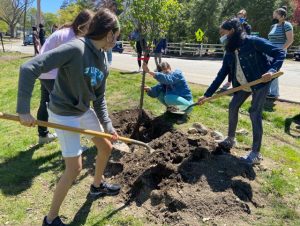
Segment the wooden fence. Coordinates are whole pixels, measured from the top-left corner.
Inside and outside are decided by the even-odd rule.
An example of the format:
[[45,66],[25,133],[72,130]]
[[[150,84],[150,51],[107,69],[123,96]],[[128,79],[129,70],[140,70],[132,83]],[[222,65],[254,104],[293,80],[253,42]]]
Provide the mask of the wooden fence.
[[[182,43],[177,43],[169,42],[167,45],[166,54],[177,55],[181,56],[184,55],[197,56],[201,57],[206,55],[221,56],[224,54],[224,48],[222,44],[212,44],[186,43],[180,42]],[[122,41],[124,52],[130,53],[134,53],[135,51],[133,47],[131,46],[129,41]],[[295,52],[300,50],[300,46],[291,46],[288,50],[288,56],[292,56]]]

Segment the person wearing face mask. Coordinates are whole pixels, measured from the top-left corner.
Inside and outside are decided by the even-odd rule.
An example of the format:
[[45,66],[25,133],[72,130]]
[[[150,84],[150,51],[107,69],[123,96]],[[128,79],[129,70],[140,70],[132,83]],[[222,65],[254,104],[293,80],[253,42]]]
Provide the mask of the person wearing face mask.
[[[289,47],[290,47],[294,40],[293,27],[291,23],[286,21],[287,12],[287,8],[284,6],[275,10],[273,13],[273,24],[268,35],[269,40],[273,45],[282,49],[287,53],[288,46]],[[271,99],[277,99],[279,96],[279,82],[278,78],[272,81],[269,92],[267,97]],[[269,59],[272,60],[272,58]]]
[[[35,120],[30,112],[30,101],[35,81],[41,74],[57,68],[58,70],[53,90],[50,94],[50,101],[48,105],[49,121],[54,123],[102,132],[103,128],[95,112],[90,106],[90,101],[98,101],[101,112],[101,118],[109,118],[105,98],[106,80],[108,76],[108,67],[105,58],[105,52],[114,46],[120,33],[120,25],[117,16],[108,9],[99,9],[90,22],[88,29],[84,37],[75,39],[41,55],[35,57],[21,66],[18,89],[17,108],[21,124],[27,126],[34,126]],[[60,143],[65,165],[65,169],[56,187],[52,201],[50,210],[43,221],[43,226],[65,225],[58,216],[60,207],[74,181],[79,174],[82,168],[82,149],[80,143],[80,134],[56,129],[57,136]],[[104,181],[103,174],[112,150],[112,144],[110,140],[104,138],[94,137],[89,137],[95,145],[98,152],[96,158],[95,173],[92,185],[91,183],[89,194],[93,196],[116,195],[120,192],[120,185],[114,184],[110,184]],[[114,135],[112,141],[117,140],[118,135],[113,129],[111,121],[104,125]]]
[[247,13],[245,9],[240,10],[237,14],[237,17],[242,25],[243,28],[247,35],[250,35],[251,33],[251,29],[252,29],[250,24],[247,21]]
[[[262,113],[265,100],[270,84],[270,79],[273,73],[277,72],[282,65],[285,55],[283,50],[274,46],[267,40],[257,37],[245,35],[239,19],[234,18],[223,22],[220,28],[221,42],[225,44],[226,53],[223,59],[223,64],[216,77],[203,96],[198,99],[199,106],[204,103],[206,98],[212,96],[228,75],[231,79],[234,87],[236,87],[251,82],[260,78],[263,78],[265,82],[238,92],[234,93],[233,97],[229,105],[229,120],[228,137],[218,144],[223,151],[229,151],[236,143],[235,136],[238,120],[238,115],[239,109],[249,96],[252,95],[252,99],[250,111],[250,116],[252,124],[253,136],[252,150],[246,156],[241,158],[244,161],[249,164],[258,164],[262,158],[260,151],[262,140],[263,129],[262,124]],[[270,65],[266,55],[272,56],[274,59]]]
[[[181,70],[175,69],[177,70],[172,71],[171,66],[167,62],[163,62],[157,65],[158,72],[151,72],[148,67],[146,63],[143,64],[143,70],[152,77],[160,83],[152,87],[145,86],[144,89],[148,95],[153,98],[156,98],[163,104],[168,108],[174,107],[180,110],[186,109],[189,105],[193,104],[193,99],[191,91],[185,78]],[[190,108],[187,113],[193,109]]]
[[[244,31],[247,35],[250,35],[251,33],[251,29],[252,29],[250,24],[247,21],[247,13],[245,9],[240,10],[237,14],[237,17],[242,25],[242,27]],[[221,91],[226,91],[231,85],[231,81],[229,77],[228,76],[228,81],[225,83],[221,89]]]

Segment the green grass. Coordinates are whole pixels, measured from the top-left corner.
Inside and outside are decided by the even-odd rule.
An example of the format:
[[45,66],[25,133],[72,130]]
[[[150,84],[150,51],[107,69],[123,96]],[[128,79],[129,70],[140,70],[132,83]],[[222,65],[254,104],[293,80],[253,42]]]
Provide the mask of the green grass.
[[[22,127],[18,123],[0,120],[0,225],[7,223],[11,225],[37,225],[48,211],[55,185],[63,169],[60,147],[56,141],[41,147],[36,145],[37,141],[37,131],[33,128]],[[272,107],[268,106],[263,115],[264,121],[264,138],[262,150],[268,170],[257,172],[257,181],[261,186],[261,191],[266,197],[267,203],[265,207],[257,209],[253,214],[259,217],[254,225],[300,225],[300,139],[295,139],[284,132],[285,120],[299,114],[299,105],[280,103]],[[88,175],[87,170],[83,170],[82,175],[76,184],[71,189],[62,207],[61,212],[66,218],[66,222],[74,222],[74,216],[81,225],[143,225],[146,221],[130,215],[126,215],[122,210],[116,212],[117,206],[113,199],[109,199],[105,205],[102,201],[90,202],[85,197],[91,179]],[[106,94],[109,112],[132,108],[137,108],[139,104],[139,95],[141,74],[125,74],[113,70],[108,79]],[[14,114],[15,112],[19,66],[29,58],[17,58],[19,54],[12,53],[0,53],[1,68],[0,73],[0,111]],[[178,129],[187,130],[195,121],[226,134],[228,122],[228,105],[231,97],[225,97],[199,107],[195,107],[187,123],[180,125],[175,125]],[[244,128],[249,131],[249,135],[238,135],[237,139],[241,146],[250,148],[252,140],[251,125],[248,112],[251,101],[247,101],[241,108],[238,129]],[[162,114],[165,110],[157,100],[145,96],[144,108],[158,115]],[[39,101],[39,82],[37,82],[33,93],[31,105],[33,115],[35,116]],[[199,85],[191,84],[195,100],[204,93],[205,87]],[[156,82],[147,76],[147,85],[152,85]],[[71,225],[80,225],[78,222]]]

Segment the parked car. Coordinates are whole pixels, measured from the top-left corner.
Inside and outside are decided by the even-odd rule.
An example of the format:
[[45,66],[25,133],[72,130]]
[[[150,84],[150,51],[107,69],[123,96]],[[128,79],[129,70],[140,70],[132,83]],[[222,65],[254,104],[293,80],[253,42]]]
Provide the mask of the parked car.
[[297,62],[298,61],[300,60],[300,50],[299,50],[295,52],[294,54],[294,58]]
[[123,48],[122,41],[117,41],[116,44],[112,49],[113,52],[116,52],[123,53],[124,49]]
[[26,35],[24,40],[23,41],[24,46],[29,45],[33,45],[34,44],[33,41],[33,36],[31,33],[30,35]]

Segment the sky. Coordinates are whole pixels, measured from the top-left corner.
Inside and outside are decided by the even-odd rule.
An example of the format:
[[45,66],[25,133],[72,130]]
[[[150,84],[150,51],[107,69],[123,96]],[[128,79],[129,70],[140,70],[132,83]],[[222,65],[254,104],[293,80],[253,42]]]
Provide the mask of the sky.
[[[47,13],[45,12],[56,13],[58,11],[63,1],[64,0],[41,0],[41,8],[42,12]],[[37,5],[36,0],[35,0],[32,5],[32,7],[37,8]]]

